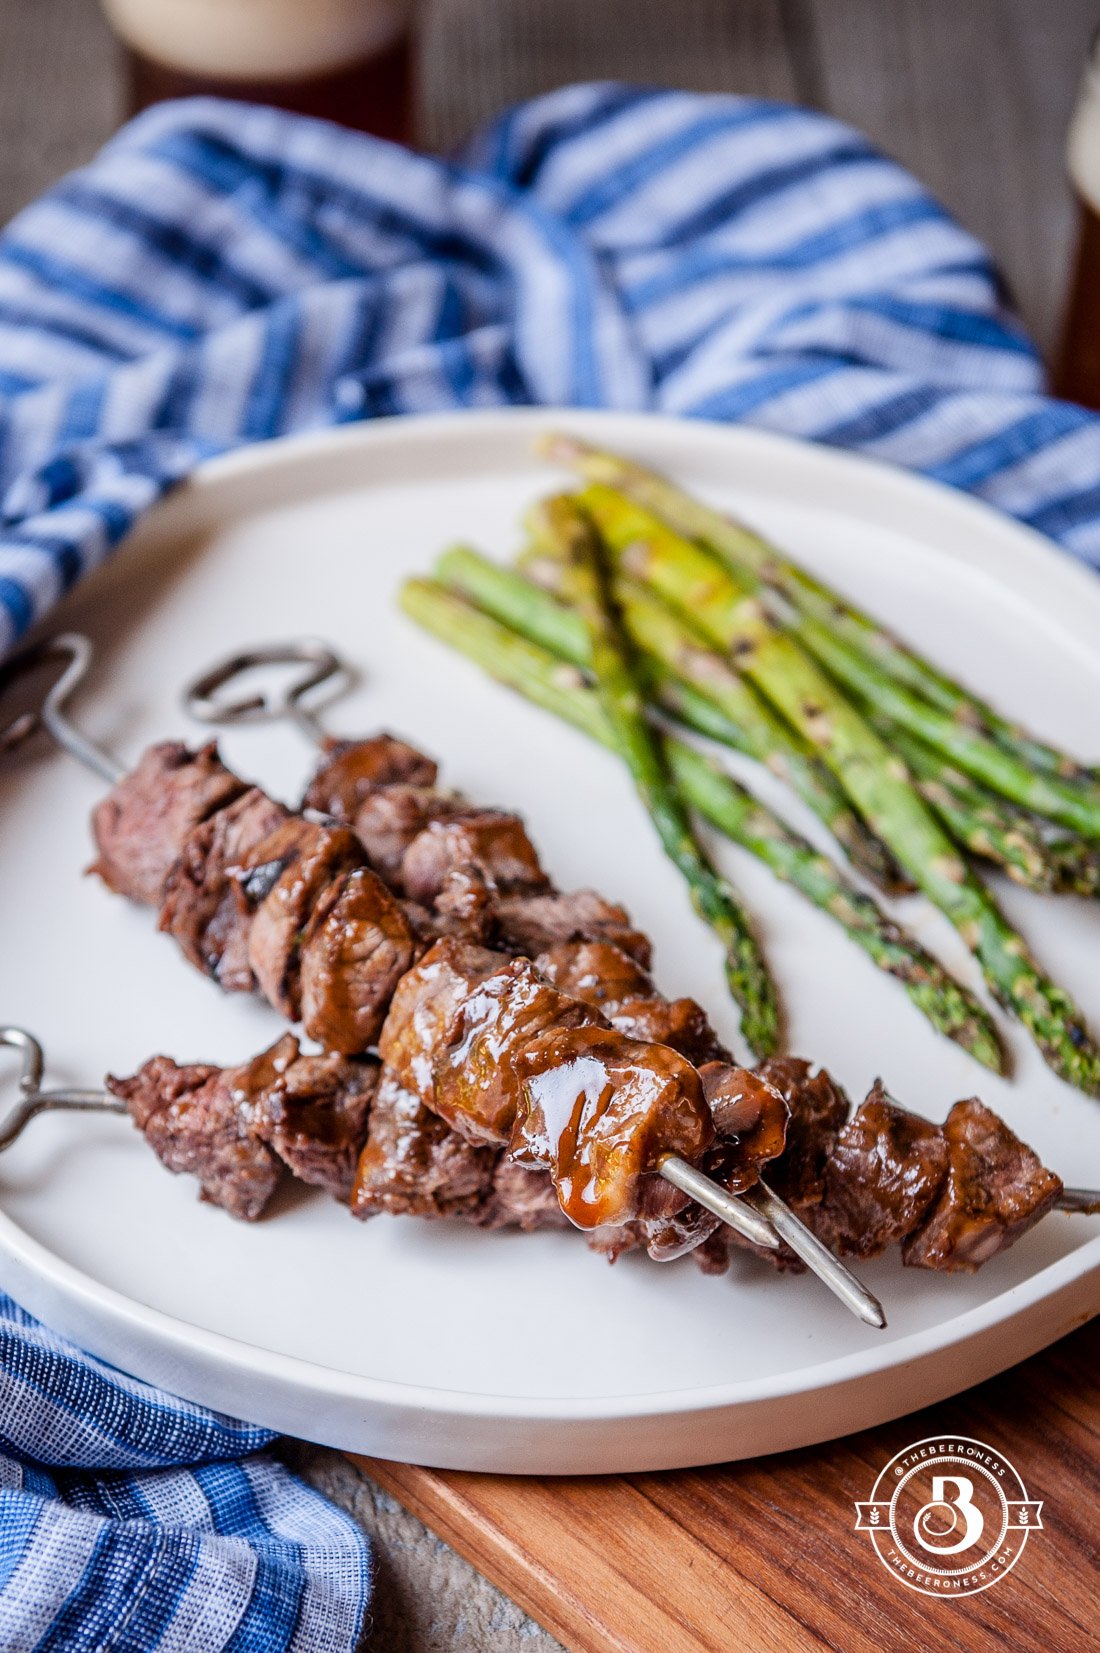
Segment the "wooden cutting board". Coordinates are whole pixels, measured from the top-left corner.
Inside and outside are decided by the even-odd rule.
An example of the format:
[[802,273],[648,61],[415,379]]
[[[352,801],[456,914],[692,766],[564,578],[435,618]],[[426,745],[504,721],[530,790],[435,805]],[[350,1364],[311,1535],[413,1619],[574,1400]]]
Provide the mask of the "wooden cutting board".
[[[1100,1647],[1100,1324],[1099,1320],[1022,1365],[952,1401],[828,1445],[717,1468],[612,1478],[530,1479],[436,1471],[361,1458],[361,1467],[576,1653],[806,1653],[828,1648],[843,1653],[1084,1653]],[[895,1453],[924,1437],[960,1434],[975,1438],[1008,1455],[1034,1499],[1043,1499],[1043,1531],[1031,1537],[1015,1571],[984,1593],[948,1601],[918,1595],[890,1577],[874,1554],[868,1534],[855,1532],[854,1501],[869,1498],[876,1476]]]

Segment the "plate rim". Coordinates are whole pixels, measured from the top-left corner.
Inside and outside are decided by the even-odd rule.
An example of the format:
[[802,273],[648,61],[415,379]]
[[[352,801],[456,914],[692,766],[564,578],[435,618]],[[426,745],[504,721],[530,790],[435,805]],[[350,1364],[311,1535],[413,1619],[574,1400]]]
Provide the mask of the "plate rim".
[[[1100,1234],[989,1300],[914,1333],[785,1372],[699,1387],[593,1396],[519,1396],[450,1389],[369,1377],[271,1350],[191,1323],[128,1296],[59,1257],[0,1208],[0,1250],[44,1284],[117,1328],[149,1334],[174,1351],[203,1355],[243,1377],[260,1375],[319,1394],[389,1409],[428,1411],[463,1419],[542,1423],[615,1421],[726,1409],[848,1385],[947,1351],[991,1331],[1073,1286],[1100,1277]],[[1017,567],[1023,565],[1048,617],[1075,635],[1100,663],[1088,610],[1100,619],[1100,581],[1095,572],[1039,533],[977,498],[884,460],[752,427],[652,413],[543,407],[484,409],[387,417],[267,440],[208,459],[143,517],[109,561],[173,532],[173,518],[214,507],[215,520],[232,521],[232,510],[217,518],[218,491],[273,470],[397,440],[402,445],[426,444],[472,432],[484,440],[498,426],[510,439],[517,427],[539,431],[559,424],[628,448],[634,440],[714,440],[740,448],[747,465],[756,454],[851,477],[866,500],[871,488],[913,503],[926,518],[929,509],[1014,545]],[[998,578],[993,560],[965,541],[950,551],[936,544],[935,551]],[[1100,1291],[1096,1291],[1065,1331],[1100,1312]],[[1019,580],[999,582],[1017,597],[1025,596]],[[36,633],[57,625],[52,615]]]

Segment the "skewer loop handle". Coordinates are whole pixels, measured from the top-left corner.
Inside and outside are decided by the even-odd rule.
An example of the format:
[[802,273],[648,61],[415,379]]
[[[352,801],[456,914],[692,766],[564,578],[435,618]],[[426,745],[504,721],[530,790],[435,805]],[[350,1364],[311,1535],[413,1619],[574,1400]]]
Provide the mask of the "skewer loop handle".
[[65,1089],[44,1092],[41,1088],[44,1069],[44,1054],[38,1041],[24,1029],[3,1025],[0,1029],[0,1045],[18,1049],[22,1054],[22,1066],[18,1081],[20,1099],[0,1125],[0,1153],[11,1146],[19,1137],[29,1122],[42,1113],[54,1111],[74,1111],[126,1113],[125,1103],[106,1092],[93,1090]]
[[93,656],[93,646],[89,638],[80,633],[63,633],[46,639],[15,656],[0,669],[0,691],[58,656],[67,662],[64,671],[44,696],[39,708],[20,715],[0,730],[0,752],[10,751],[23,744],[41,728],[45,729],[60,747],[112,786],[125,775],[125,767],[117,758],[84,735],[67,716],[68,702],[87,675]]
[[[189,715],[203,723],[226,726],[287,721],[293,722],[314,744],[325,737],[317,714],[354,681],[354,670],[327,645],[317,638],[303,638],[239,650],[203,671],[183,691],[184,706]],[[237,678],[264,666],[299,666],[303,669],[277,688],[268,686],[239,693],[236,698],[220,693]],[[312,694],[324,684],[331,685],[322,697]]]

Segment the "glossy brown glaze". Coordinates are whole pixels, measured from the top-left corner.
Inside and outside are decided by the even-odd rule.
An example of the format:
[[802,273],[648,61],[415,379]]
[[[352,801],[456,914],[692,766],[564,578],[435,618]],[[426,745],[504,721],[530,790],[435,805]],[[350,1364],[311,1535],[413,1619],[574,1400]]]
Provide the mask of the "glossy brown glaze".
[[562,994],[545,982],[528,960],[509,960],[472,987],[456,1008],[435,1051],[431,1106],[455,1129],[472,1141],[507,1144],[524,1106],[524,1089],[515,1063],[537,1037],[603,1021],[594,1009]]
[[564,1029],[556,1027],[530,1040],[512,1059],[514,1071],[522,1084],[526,1105],[516,1120],[511,1147],[518,1163],[548,1167],[564,1212],[576,1226],[587,1229],[627,1222],[638,1214],[647,1178],[655,1176],[664,1157],[676,1154],[695,1164],[713,1141],[714,1129],[698,1075],[691,1065],[667,1047],[643,1044],[600,1025]]
[[436,942],[398,984],[379,1037],[378,1050],[385,1065],[392,1069],[399,1083],[429,1106],[433,1104],[435,1060],[458,1008],[473,988],[507,961],[499,954],[454,938],[444,938]]
[[562,992],[589,1002],[609,1016],[625,1000],[650,997],[658,992],[650,975],[635,958],[610,941],[562,941],[539,955],[534,962],[541,974]]

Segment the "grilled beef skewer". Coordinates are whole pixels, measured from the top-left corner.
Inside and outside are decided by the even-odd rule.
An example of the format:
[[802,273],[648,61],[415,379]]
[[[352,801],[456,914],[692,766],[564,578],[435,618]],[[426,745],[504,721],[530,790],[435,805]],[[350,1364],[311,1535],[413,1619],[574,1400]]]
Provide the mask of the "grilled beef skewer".
[[[899,1244],[905,1265],[947,1272],[972,1272],[1012,1244],[1060,1201],[1064,1185],[992,1110],[975,1097],[955,1103],[942,1127],[897,1104],[878,1081],[850,1119],[848,1101],[823,1072],[810,1078],[808,1065],[793,1058],[776,1058],[762,1065],[762,1071],[787,1100],[791,1113],[787,1145],[768,1173],[770,1182],[796,1213],[837,1256],[868,1260]],[[802,1265],[785,1246],[774,1253],[757,1252],[780,1268],[801,1270]],[[717,1235],[708,1244],[715,1267],[725,1267],[727,1244]]]
[[[505,1145],[518,1164],[549,1169],[562,1209],[576,1226],[589,1229],[682,1210],[688,1201],[654,1182],[668,1156],[702,1164],[716,1134],[701,1073],[670,1046],[639,1040],[616,1030],[594,1005],[560,992],[530,963],[447,937],[431,948],[398,985],[379,1043],[380,1055],[396,1081],[473,1145]],[[758,1179],[760,1161],[781,1151],[786,1117],[783,1100],[757,1079],[725,1064],[713,1064],[759,1089],[771,1104],[776,1123],[767,1153],[755,1144],[728,1167],[726,1186],[739,1193]]]
[[[323,1188],[364,1218],[382,1213],[457,1218],[490,1228],[568,1227],[547,1172],[519,1166],[499,1146],[471,1144],[374,1062],[300,1056],[290,1035],[237,1070],[154,1057],[130,1078],[107,1080],[167,1168],[197,1176],[205,1198],[243,1219],[258,1218],[288,1174]],[[786,1144],[769,1162],[769,1179],[834,1252],[866,1259],[900,1244],[904,1264],[944,1272],[972,1272],[1010,1246],[1059,1202],[1063,1184],[995,1113],[975,1098],[955,1104],[942,1127],[902,1108],[877,1084],[849,1120],[849,1101],[826,1073],[792,1057],[763,1064],[772,1092],[781,1090],[792,1112]],[[612,1259],[644,1245],[658,1261],[690,1251],[705,1273],[725,1272],[734,1240],[713,1222],[680,1210],[589,1232],[589,1244]],[[749,1112],[714,1107],[719,1152],[739,1124],[744,1142]],[[802,1267],[786,1248],[777,1253],[755,1252],[784,1270]]]
[[645,965],[650,946],[622,909],[589,890],[566,894],[553,889],[518,816],[481,808],[433,787],[437,766],[413,748],[386,735],[332,749],[303,801],[309,815],[294,814],[227,770],[212,744],[193,752],[175,741],[155,745],[94,809],[93,831],[99,855],[92,868],[113,891],[160,909],[160,928],[174,937],[186,957],[227,991],[260,991],[286,1019],[302,1022],[306,1035],[344,1054],[359,1054],[376,1039],[395,985],[416,956],[441,933],[483,938],[511,952],[532,952],[569,939],[610,939]]
[[[203,1197],[248,1221],[263,1213],[280,1183],[293,1177],[324,1188],[364,1217],[380,1213],[457,1217],[488,1228],[568,1226],[547,1173],[517,1166],[502,1148],[470,1145],[370,1060],[302,1056],[290,1035],[253,1061],[233,1070],[154,1057],[129,1078],[110,1079],[110,1091],[41,1089],[44,1059],[36,1040],[18,1028],[0,1028],[0,1043],[24,1053],[18,1101],[0,1125],[0,1151],[15,1142],[32,1118],[55,1109],[129,1112],[164,1164],[198,1177]],[[1005,1249],[1054,1206],[1069,1212],[1100,1213],[1100,1190],[1066,1189],[992,1111],[973,1099],[956,1105],[942,1129],[898,1107],[878,1085],[849,1122],[847,1099],[826,1073],[790,1057],[767,1064],[769,1107],[753,1119],[751,1087],[712,1108],[719,1149],[728,1145],[742,1167],[774,1120],[774,1094],[781,1090],[791,1110],[781,1155],[770,1159],[768,1177],[839,1252],[867,1257],[901,1241],[906,1264],[944,1271],[973,1271]],[[645,1243],[659,1259],[689,1250],[706,1273],[728,1268],[730,1240],[723,1230],[704,1235],[690,1220],[666,1218],[646,1225],[636,1222],[589,1232],[588,1245],[613,1257]],[[769,1258],[781,1267],[798,1267],[794,1254],[782,1252]],[[722,1142],[731,1129],[738,1141]]]
[[[944,1272],[973,1272],[1010,1246],[1053,1209],[1100,1210],[1100,1194],[1087,1203],[1063,1185],[997,1115],[975,1098],[956,1104],[940,1127],[890,1101],[877,1085],[848,1122],[849,1103],[827,1074],[796,1058],[782,1058],[763,1067],[794,1103],[787,1147],[767,1168],[768,1180],[837,1255],[867,1259],[900,1244],[904,1265]],[[563,1224],[545,1174],[520,1173],[500,1150],[473,1149],[385,1076],[380,1083],[351,1206],[356,1215],[456,1216],[480,1226],[532,1229]],[[718,1226],[683,1247],[705,1273],[724,1273],[741,1242]],[[635,1222],[590,1233],[589,1245],[614,1259],[643,1245],[660,1257],[644,1224]],[[800,1273],[804,1266],[786,1247],[769,1253],[747,1247],[782,1270]]]

